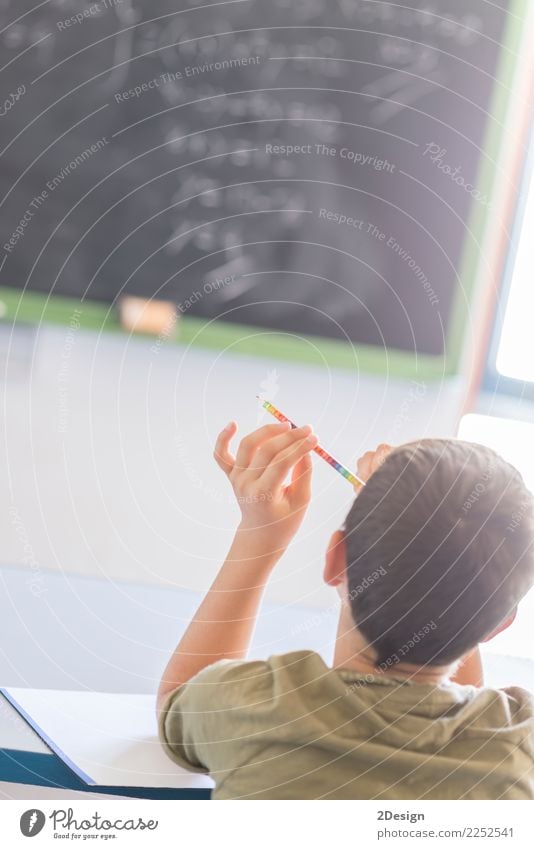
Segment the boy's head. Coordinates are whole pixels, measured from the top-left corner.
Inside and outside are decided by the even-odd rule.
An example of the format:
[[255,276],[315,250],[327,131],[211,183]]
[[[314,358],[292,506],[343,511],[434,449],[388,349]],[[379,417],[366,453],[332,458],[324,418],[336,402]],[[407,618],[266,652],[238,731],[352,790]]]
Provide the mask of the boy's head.
[[356,499],[346,519],[343,535],[346,566],[345,592],[356,627],[376,653],[376,666],[384,668],[401,661],[419,666],[428,665],[442,666],[453,663],[499,628],[513,614],[518,603],[534,582],[534,500],[517,471],[489,448],[461,441],[429,439],[403,445],[390,453]]

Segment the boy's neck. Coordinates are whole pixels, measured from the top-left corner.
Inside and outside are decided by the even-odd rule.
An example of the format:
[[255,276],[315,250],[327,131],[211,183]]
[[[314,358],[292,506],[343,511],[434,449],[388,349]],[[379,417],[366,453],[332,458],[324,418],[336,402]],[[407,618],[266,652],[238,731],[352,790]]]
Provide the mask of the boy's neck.
[[375,652],[367,643],[350,618],[350,623],[342,613],[339,622],[334,655],[333,667],[347,669],[376,677],[386,677],[405,678],[414,683],[439,685],[449,678],[452,670],[452,666],[429,666],[421,667],[401,662],[393,665],[384,671],[375,666]]

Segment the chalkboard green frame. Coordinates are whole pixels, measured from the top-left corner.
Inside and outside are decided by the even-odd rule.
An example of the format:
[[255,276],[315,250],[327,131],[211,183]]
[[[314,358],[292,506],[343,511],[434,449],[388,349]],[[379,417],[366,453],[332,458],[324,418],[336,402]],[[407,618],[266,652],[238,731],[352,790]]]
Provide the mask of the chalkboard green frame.
[[[416,377],[433,380],[458,373],[467,320],[473,297],[479,259],[479,245],[483,245],[491,208],[473,202],[467,230],[471,234],[465,243],[459,269],[459,277],[464,283],[456,291],[444,355],[437,356],[425,355],[394,349],[384,350],[377,347],[311,336],[304,340],[280,331],[185,316],[180,316],[176,343],[281,359],[299,361],[314,365],[355,369],[373,374],[387,374],[393,377]],[[85,300],[81,306],[79,299],[0,287],[4,322],[69,324],[76,311],[76,321],[82,329],[124,333],[114,308],[108,304]],[[528,7],[528,0],[514,0],[509,9],[502,49],[496,76],[499,83],[494,89],[483,149],[485,153],[479,166],[477,185],[481,193],[492,197],[496,170],[508,104],[507,92],[512,88]]]

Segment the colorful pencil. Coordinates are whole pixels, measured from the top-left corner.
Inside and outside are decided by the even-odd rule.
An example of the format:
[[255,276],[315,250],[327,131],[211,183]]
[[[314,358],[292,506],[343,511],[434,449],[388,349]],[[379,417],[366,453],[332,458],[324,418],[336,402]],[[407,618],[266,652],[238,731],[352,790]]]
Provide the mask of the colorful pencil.
[[[365,482],[339,462],[332,455],[319,445],[312,450],[316,453],[354,486],[361,487],[365,487]],[[265,410],[280,422],[288,422],[292,428],[297,428],[296,424],[288,418],[270,402],[258,396],[256,396]]]

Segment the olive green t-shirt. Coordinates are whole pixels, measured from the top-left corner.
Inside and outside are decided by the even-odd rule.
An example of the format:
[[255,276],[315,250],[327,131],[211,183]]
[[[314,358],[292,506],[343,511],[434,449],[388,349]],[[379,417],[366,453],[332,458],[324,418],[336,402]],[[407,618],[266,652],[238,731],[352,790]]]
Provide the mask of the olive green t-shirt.
[[400,678],[368,676],[345,669],[330,669],[316,652],[300,651],[253,662],[223,661],[210,666],[169,696],[160,715],[160,737],[169,756],[186,769],[210,773],[216,784],[214,799],[285,799],[534,799],[534,701],[528,692],[516,687],[503,690],[446,684],[437,686],[411,683]]

